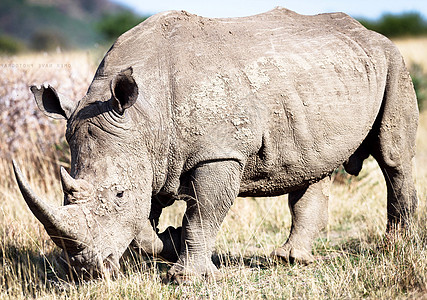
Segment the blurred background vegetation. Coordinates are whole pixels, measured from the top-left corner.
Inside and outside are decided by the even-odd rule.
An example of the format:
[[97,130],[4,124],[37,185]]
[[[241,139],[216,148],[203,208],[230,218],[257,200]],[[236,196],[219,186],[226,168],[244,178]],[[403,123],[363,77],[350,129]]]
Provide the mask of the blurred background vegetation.
[[427,35],[427,22],[420,13],[416,12],[405,12],[400,14],[385,14],[377,20],[359,19],[359,22],[367,28],[378,32],[390,38],[412,37],[416,36]]
[[106,0],[63,0],[59,1],[47,0],[0,0],[0,53],[12,55],[27,51],[53,51],[59,49],[64,50],[90,48],[97,44],[105,44],[110,43],[121,34],[142,21],[147,17],[138,15],[127,8]]

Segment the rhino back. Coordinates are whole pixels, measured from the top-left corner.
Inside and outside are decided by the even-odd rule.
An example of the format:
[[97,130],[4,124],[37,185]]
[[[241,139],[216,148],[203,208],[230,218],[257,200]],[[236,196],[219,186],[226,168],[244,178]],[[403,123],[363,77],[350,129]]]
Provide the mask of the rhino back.
[[[307,181],[318,179],[328,174],[354,152],[370,131],[380,108],[386,81],[387,59],[384,48],[385,39],[368,31],[351,18],[343,14],[331,14],[309,17],[299,15],[283,9],[276,9],[268,13],[246,18],[216,20],[189,16],[189,21],[170,30],[174,94],[174,120],[182,145],[179,149],[185,149],[190,145],[189,150],[184,152],[187,158],[188,169],[203,160],[231,158],[245,162],[245,173],[242,180],[241,192],[258,195],[284,192],[289,188]],[[187,156],[193,150],[193,156]]]
[[169,172],[172,173],[170,185],[175,186],[180,174],[202,162],[220,159],[235,159],[245,165],[241,192],[257,194],[285,191],[289,187],[324,176],[348,158],[362,142],[372,127],[381,105],[387,73],[387,57],[385,49],[392,47],[386,39],[366,29],[353,19],[342,13],[311,16],[302,16],[288,10],[278,8],[269,12],[251,17],[228,19],[208,19],[182,12],[167,12],[153,17],[121,36],[107,55],[95,78],[101,81],[129,65],[133,66],[141,94],[138,105],[144,109],[157,110],[163,121],[168,137]]

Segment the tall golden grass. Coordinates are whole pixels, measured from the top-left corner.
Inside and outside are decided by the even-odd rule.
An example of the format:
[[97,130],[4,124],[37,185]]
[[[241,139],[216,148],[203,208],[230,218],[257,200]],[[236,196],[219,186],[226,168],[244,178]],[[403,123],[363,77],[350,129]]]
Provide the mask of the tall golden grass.
[[[223,224],[217,240],[214,258],[224,276],[221,282],[196,281],[184,286],[162,285],[160,278],[168,268],[167,264],[129,252],[123,260],[123,273],[115,280],[90,281],[78,284],[68,280],[65,273],[54,261],[60,250],[50,241],[44,229],[28,209],[17,188],[11,169],[11,157],[17,159],[35,191],[49,201],[58,205],[62,202],[62,194],[58,177],[59,165],[68,165],[69,159],[64,137],[65,122],[49,120],[39,112],[28,89],[31,84],[49,83],[68,97],[77,100],[84,95],[99,61],[99,54],[76,52],[75,53],[31,54],[16,57],[0,58],[0,148],[0,298],[32,298],[125,299],[232,298],[427,298],[427,232],[426,228],[427,214],[426,200],[427,188],[427,113],[422,113],[417,141],[417,153],[414,173],[420,201],[414,227],[406,237],[396,237],[395,243],[389,244],[383,238],[386,220],[386,188],[380,171],[373,160],[366,160],[362,174],[357,178],[343,176],[333,184],[329,210],[329,226],[317,239],[314,252],[320,259],[310,266],[277,264],[268,257],[270,252],[285,241],[290,229],[290,218],[286,197],[258,198],[237,198]],[[397,40],[408,63],[413,61],[427,66],[427,39]],[[183,203],[178,203],[165,211],[160,220],[162,228],[179,225],[184,209]]]
[[427,70],[427,53],[426,49],[427,45],[427,37],[420,37],[418,38],[402,38],[394,40],[394,42],[398,47],[400,51],[404,57],[405,61],[408,65],[415,63],[422,65]]

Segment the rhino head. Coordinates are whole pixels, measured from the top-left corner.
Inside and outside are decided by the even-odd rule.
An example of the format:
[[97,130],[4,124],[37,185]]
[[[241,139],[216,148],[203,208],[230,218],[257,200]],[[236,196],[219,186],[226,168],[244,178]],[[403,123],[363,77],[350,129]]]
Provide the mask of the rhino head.
[[79,272],[88,272],[92,274],[102,274],[106,271],[117,271],[120,257],[133,240],[144,251],[151,254],[160,253],[163,244],[149,222],[151,202],[153,171],[144,142],[137,132],[136,120],[127,110],[135,104],[138,97],[138,87],[132,75],[132,69],[128,68],[115,76],[110,82],[110,87],[101,99],[95,99],[87,94],[78,104],[59,95],[51,86],[38,88],[34,86],[30,87],[38,106],[47,116],[67,119],[67,129],[66,136],[71,152],[71,174],[61,167],[60,174],[64,195],[64,206],[53,207],[34,194],[15,162],[13,163],[16,178],[23,197],[36,218],[41,222],[52,239],[63,250],[62,259]]

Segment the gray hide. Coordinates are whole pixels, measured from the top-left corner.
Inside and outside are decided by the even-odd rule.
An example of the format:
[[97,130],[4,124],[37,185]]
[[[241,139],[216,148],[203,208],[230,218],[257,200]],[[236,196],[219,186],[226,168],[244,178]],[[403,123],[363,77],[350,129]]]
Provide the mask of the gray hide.
[[[65,249],[64,256],[78,270],[105,270],[117,268],[119,259],[130,243],[148,253],[177,261],[168,272],[168,278],[180,282],[187,274],[219,275],[211,260],[217,232],[236,196],[274,196],[288,193],[292,219],[291,233],[286,243],[272,253],[287,261],[311,262],[311,242],[327,222],[329,174],[342,163],[349,173],[357,175],[365,158],[371,155],[377,160],[385,176],[388,188],[387,209],[389,230],[408,224],[417,202],[411,171],[418,115],[415,93],[401,55],[388,39],[361,26],[357,21],[342,13],[303,16],[282,8],[277,8],[269,12],[245,18],[211,19],[176,11],[157,14],[119,37],[102,61],[85,97],[75,107],[72,101],[61,99],[52,87],[32,88],[39,107],[49,115],[68,119],[66,136],[71,149],[71,173],[61,170],[66,205],[59,208],[48,207],[32,193],[16,167],[21,189],[32,210],[58,245]],[[187,210],[180,229],[170,228],[160,235],[156,229],[161,210],[176,200],[186,200]],[[64,216],[65,224],[58,224],[57,214]]]

